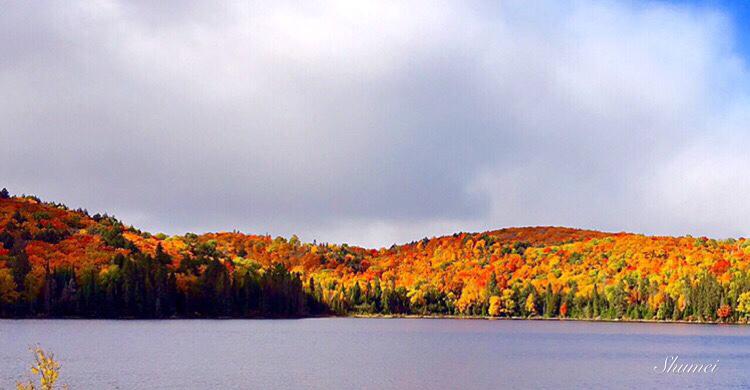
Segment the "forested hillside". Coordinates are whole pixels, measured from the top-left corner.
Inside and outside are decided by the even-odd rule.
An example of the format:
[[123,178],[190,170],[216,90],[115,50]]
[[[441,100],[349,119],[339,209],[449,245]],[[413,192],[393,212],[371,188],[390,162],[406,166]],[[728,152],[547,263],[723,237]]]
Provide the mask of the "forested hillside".
[[461,233],[378,249],[366,249],[343,244],[303,243],[299,239],[230,233],[188,234],[181,236],[152,235],[124,224],[111,216],[69,209],[63,205],[43,202],[32,196],[11,196],[5,189],[0,194],[0,316],[9,317],[169,318],[174,317],[291,317],[332,314],[406,314],[511,317],[551,317],[745,322],[750,314],[750,241],[743,239],[718,240],[689,237],[653,237],[624,233],[610,233],[554,227],[511,228],[481,233]]

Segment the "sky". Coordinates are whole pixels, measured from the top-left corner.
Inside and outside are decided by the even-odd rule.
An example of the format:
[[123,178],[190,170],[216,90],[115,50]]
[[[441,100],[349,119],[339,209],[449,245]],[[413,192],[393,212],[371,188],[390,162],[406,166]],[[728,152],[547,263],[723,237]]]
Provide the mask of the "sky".
[[230,230],[377,247],[461,231],[484,231],[503,227],[550,225],[662,235],[690,235],[722,238],[750,235],[750,69],[750,7],[743,2],[695,1],[577,1],[397,2],[367,1],[222,3],[177,1],[9,2],[0,11],[0,187],[96,212],[107,212],[143,230],[173,234]]

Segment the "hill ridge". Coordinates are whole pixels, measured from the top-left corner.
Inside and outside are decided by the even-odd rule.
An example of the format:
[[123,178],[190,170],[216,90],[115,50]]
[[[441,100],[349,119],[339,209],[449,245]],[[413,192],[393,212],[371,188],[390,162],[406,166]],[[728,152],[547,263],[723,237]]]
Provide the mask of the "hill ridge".
[[649,236],[624,232],[614,233],[555,226],[510,227],[481,232],[452,234],[376,249],[333,243],[303,243],[295,236],[288,238],[230,232],[167,236],[143,232],[106,214],[89,215],[85,210],[71,210],[57,203],[46,203],[34,197],[13,197],[0,191],[0,316],[57,316],[72,315],[98,317],[231,316],[293,316],[320,313],[389,313],[596,318],[744,321],[750,313],[750,243],[745,238],[724,240],[691,237]]

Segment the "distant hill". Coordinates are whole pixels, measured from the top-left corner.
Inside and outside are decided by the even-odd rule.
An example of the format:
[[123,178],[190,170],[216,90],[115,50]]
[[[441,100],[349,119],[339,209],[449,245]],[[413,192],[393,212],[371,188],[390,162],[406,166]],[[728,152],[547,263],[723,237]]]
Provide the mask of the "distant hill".
[[7,317],[49,316],[102,317],[289,317],[325,314],[402,314],[516,317],[542,316],[549,317],[715,321],[743,322],[750,313],[750,242],[744,239],[719,241],[706,238],[680,237],[654,237],[625,233],[609,233],[560,227],[509,228],[479,233],[460,233],[374,250],[341,244],[303,243],[297,239],[226,232],[166,237],[141,231],[105,214],[91,214],[27,196],[11,196],[5,191],[0,192],[0,315]]

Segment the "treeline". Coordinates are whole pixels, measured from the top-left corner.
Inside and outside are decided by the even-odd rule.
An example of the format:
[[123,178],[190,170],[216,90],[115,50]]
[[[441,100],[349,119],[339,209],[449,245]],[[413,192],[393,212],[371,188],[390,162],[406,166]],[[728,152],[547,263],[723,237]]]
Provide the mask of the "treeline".
[[208,245],[197,250],[198,255],[185,257],[175,269],[172,259],[158,246],[154,256],[138,252],[131,255],[117,254],[106,268],[98,269],[92,268],[76,271],[71,268],[46,268],[42,273],[33,273],[24,252],[12,252],[8,259],[13,278],[0,278],[0,288],[14,288],[16,293],[2,293],[5,298],[0,304],[0,314],[4,317],[39,317],[134,318],[270,317],[289,318],[321,314],[327,312],[327,307],[315,300],[312,294],[304,288],[299,274],[289,272],[281,263],[263,270],[256,266],[242,267],[232,266],[218,258],[215,249]]
[[441,291],[436,288],[411,289],[378,279],[368,281],[358,280],[348,285],[335,280],[322,283],[310,277],[304,283],[300,274],[291,272],[281,263],[265,268],[253,262],[225,261],[212,243],[197,244],[178,264],[158,246],[153,256],[139,252],[115,255],[109,265],[100,269],[45,268],[43,272],[34,273],[23,251],[11,251],[8,263],[11,274],[4,278],[0,274],[0,289],[4,298],[0,303],[0,316],[8,317],[155,318],[215,318],[220,317],[253,318],[262,317],[285,318],[327,314],[441,315],[507,317],[544,317],[551,318],[716,321],[737,322],[750,317],[750,277],[723,286],[712,273],[706,272],[676,300],[659,292],[659,286],[644,279],[623,280],[614,285],[592,287],[590,293],[582,294],[575,282],[556,292],[551,285],[539,290],[529,283],[516,283],[510,288],[500,288],[494,272],[483,289],[468,304],[462,303],[459,293]]
[[317,287],[329,296],[321,299],[337,314],[436,315],[525,318],[533,317],[554,318],[684,321],[731,322],[747,321],[750,316],[750,278],[746,277],[740,282],[723,286],[712,273],[703,273],[696,284],[686,289],[685,294],[676,300],[660,293],[658,285],[645,279],[625,281],[605,287],[594,285],[590,294],[582,294],[573,282],[565,292],[555,292],[551,285],[544,289],[537,289],[529,283],[517,283],[512,288],[500,289],[493,272],[484,291],[468,306],[461,306],[453,292],[443,292],[433,288],[427,289],[425,293],[417,294],[403,287],[390,286],[383,289],[380,281],[357,282],[348,288],[334,283],[329,287]]

